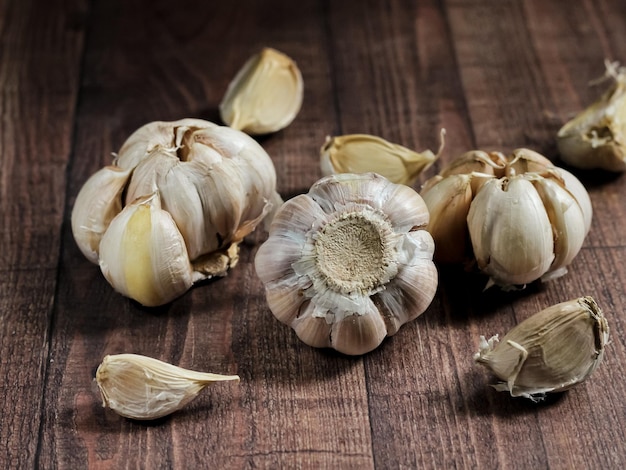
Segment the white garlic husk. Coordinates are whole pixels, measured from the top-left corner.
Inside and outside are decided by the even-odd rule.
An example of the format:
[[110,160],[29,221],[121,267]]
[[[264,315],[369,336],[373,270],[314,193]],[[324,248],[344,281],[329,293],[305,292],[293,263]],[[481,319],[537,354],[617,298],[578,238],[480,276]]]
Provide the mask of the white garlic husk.
[[422,194],[431,214],[429,229],[433,235],[437,248],[435,259],[442,262],[457,262],[473,260],[481,271],[490,276],[489,286],[495,284],[506,289],[525,285],[539,279],[544,281],[562,276],[582,246],[591,224],[592,210],[590,199],[582,184],[570,173],[553,165],[544,157],[527,149],[516,149],[508,159],[499,153],[471,152],[462,156],[437,175],[425,183]]
[[[74,236],[80,248],[91,261],[99,263],[106,277],[116,290],[146,305],[154,306],[167,303],[183,293],[195,282],[215,276],[222,276],[237,263],[239,243],[282,201],[276,190],[276,175],[271,159],[259,144],[245,133],[198,119],[185,119],[172,122],[153,122],[141,127],[129,137],[120,150],[113,165],[96,173],[79,193],[72,215],[72,225]],[[139,290],[128,285],[128,277],[125,273],[128,263],[117,252],[143,246],[152,246],[152,274],[142,281],[145,285]],[[152,227],[163,227],[163,235],[149,230],[142,232],[146,238],[128,236],[132,213],[141,212],[150,207]],[[115,230],[108,233],[116,215]]]
[[408,186],[395,184],[376,173],[342,174],[325,177],[315,183],[307,194],[297,196],[287,202],[278,210],[271,226],[268,240],[260,247],[255,259],[256,270],[265,287],[268,304],[276,318],[293,328],[301,340],[314,347],[329,347],[350,355],[364,354],[378,347],[385,337],[395,334],[402,325],[423,313],[431,303],[437,288],[437,272],[432,259],[434,245],[432,237],[423,229],[428,222],[428,212],[422,198]]

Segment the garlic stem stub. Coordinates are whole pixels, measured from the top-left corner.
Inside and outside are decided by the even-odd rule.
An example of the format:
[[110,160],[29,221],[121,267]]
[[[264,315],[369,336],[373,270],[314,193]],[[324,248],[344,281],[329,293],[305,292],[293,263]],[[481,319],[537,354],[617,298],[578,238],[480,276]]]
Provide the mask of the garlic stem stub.
[[264,48],[248,60],[230,83],[223,99],[219,106],[221,118],[228,126],[251,135],[260,135],[278,131],[288,126],[296,117],[302,105],[303,97],[303,81],[301,73],[295,62],[289,57],[283,53],[271,48]]
[[424,229],[428,222],[428,212],[422,198],[411,187],[395,184],[375,173],[345,174],[326,176],[314,184],[308,193],[291,198],[278,210],[270,228],[269,238],[259,249],[255,258],[256,271],[265,287],[267,301],[272,312],[277,319],[293,328],[300,339],[310,346],[331,348],[349,355],[365,354],[379,346],[385,337],[395,334],[403,324],[414,319],[426,310],[435,295],[438,278],[432,258],[434,247],[433,239]]
[[605,61],[606,70],[605,77],[612,81],[611,87],[596,101],[563,126],[558,132],[557,141],[561,159],[565,162],[577,168],[586,169],[598,168],[615,172],[622,172],[626,170],[626,68],[622,67],[616,62],[611,62]]
[[429,209],[431,217],[428,229],[433,236],[436,244],[435,260],[444,263],[458,263],[473,260],[479,269],[490,277],[488,287],[495,284],[507,289],[523,286],[539,279],[546,281],[564,275],[583,244],[591,225],[592,209],[589,195],[578,179],[564,169],[556,167],[546,158],[528,149],[517,149],[508,158],[498,152],[471,151],[461,156],[424,184],[421,193]]
[[78,194],[72,213],[72,230],[78,246],[89,260],[99,264],[107,280],[119,292],[147,306],[163,305],[181,295],[196,282],[216,276],[222,276],[238,262],[238,244],[283,202],[276,191],[276,173],[271,159],[259,144],[245,133],[198,119],[184,119],[172,122],[152,122],[135,131],[122,146],[113,164],[100,170],[88,180]]
[[106,355],[96,371],[96,381],[102,397],[104,407],[108,407],[121,416],[138,420],[151,420],[161,418],[181,409],[194,399],[206,387],[214,382],[225,381],[239,381],[238,375],[224,375],[191,371],[150,357],[133,354]]
[[604,355],[604,349],[609,339],[609,327],[602,311],[592,297],[587,296],[554,305],[530,317],[513,328],[499,341],[497,334],[488,340],[482,335],[480,339],[480,350],[473,356],[476,362],[488,368],[502,382],[492,386],[499,391],[508,391],[514,397],[520,396],[536,400],[540,399],[547,393],[564,391],[586,380],[599,365]]

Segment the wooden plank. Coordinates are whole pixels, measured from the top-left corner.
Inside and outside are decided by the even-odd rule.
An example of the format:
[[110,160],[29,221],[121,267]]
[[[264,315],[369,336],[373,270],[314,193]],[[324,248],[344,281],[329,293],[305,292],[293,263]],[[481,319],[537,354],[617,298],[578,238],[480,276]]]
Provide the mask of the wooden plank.
[[[64,247],[51,355],[54,359],[48,388],[40,462],[43,467],[242,468],[258,467],[313,468],[371,468],[372,460],[366,392],[362,361],[310,349],[301,343],[292,331],[275,320],[266,305],[262,287],[253,270],[253,256],[264,235],[257,233],[243,246],[239,266],[226,278],[197,287],[167,307],[146,310],[114,293],[98,271],[80,255],[67,228],[63,234]],[[194,3],[193,12],[164,3],[93,1],[77,121],[75,157],[71,164],[68,215],[80,186],[92,172],[112,160],[110,155],[137,126],[152,120],[170,120],[190,116],[216,120],[217,106],[228,83],[248,56],[265,46],[273,46],[298,60],[306,85],[304,109],[288,129],[260,140],[276,164],[281,194],[285,197],[304,191],[319,177],[318,151],[328,130],[325,123],[334,121],[323,12],[316,1],[280,2]],[[129,421],[101,408],[99,396],[92,381],[96,366],[105,354],[131,352],[152,356],[194,369],[241,375],[240,384],[219,384],[207,390],[184,411],[152,425]]]
[[82,20],[86,5],[82,1],[60,2],[53,1],[35,5],[32,1],[0,2],[0,186],[0,322],[0,406],[2,410],[0,422],[0,468],[30,468],[36,462],[42,402],[49,357],[49,332],[56,287],[56,277],[59,258],[61,228],[65,198],[65,171],[69,157],[83,35]]

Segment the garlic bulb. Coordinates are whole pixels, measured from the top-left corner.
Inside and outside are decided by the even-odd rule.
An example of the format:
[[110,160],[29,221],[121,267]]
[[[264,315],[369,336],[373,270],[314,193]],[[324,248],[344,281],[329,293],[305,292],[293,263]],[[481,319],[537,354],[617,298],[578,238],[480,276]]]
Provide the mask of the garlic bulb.
[[611,171],[622,172],[626,170],[626,68],[621,68],[617,62],[605,61],[606,71],[606,76],[614,81],[612,86],[595,102],[560,129],[557,135],[557,142],[562,160],[572,166],[584,169],[593,168],[599,168]]
[[301,107],[303,99],[303,82],[301,74],[295,62],[283,53],[271,48],[264,48],[260,53],[256,54],[247,61],[229,85],[226,93],[219,107],[222,120],[229,126],[252,135],[266,134],[280,130],[288,126],[295,118]]
[[364,354],[376,348],[385,337],[395,334],[403,324],[423,313],[432,301],[437,287],[437,272],[432,259],[434,248],[432,237],[423,229],[428,222],[428,212],[421,197],[408,186],[394,184],[376,173],[356,174],[342,174],[325,177],[315,183],[307,194],[297,196],[285,203],[278,211],[271,226],[268,240],[260,247],[255,259],[256,270],[265,287],[268,304],[277,319],[293,328],[301,340],[314,347],[330,347],[349,355]]
[[93,262],[99,263],[104,275],[115,289],[147,306],[162,305],[182,294],[195,282],[223,274],[238,261],[238,244],[282,201],[276,190],[276,175],[271,159],[258,143],[242,132],[198,119],[184,119],[176,122],[153,122],[145,125],[132,134],[123,145],[113,165],[102,169],[86,182],[77,197],[72,214],[72,227],[75,240],[83,253]]
[[332,137],[328,137],[320,151],[321,159],[321,169],[324,176],[340,173],[362,173],[373,172],[385,177],[393,183],[411,185],[423,171],[427,169],[439,156],[443,148],[445,131],[441,130],[441,144],[437,155],[429,150],[419,153],[397,144],[389,142],[379,137],[365,134],[354,134]]
[[579,251],[590,228],[592,213],[590,198],[582,185],[570,172],[554,166],[544,156],[527,149],[518,149],[508,158],[497,152],[474,151],[466,153],[424,184],[421,194],[429,208],[431,219],[428,228],[436,242],[435,259],[442,262],[459,262],[473,258],[479,269],[490,277],[489,285],[496,284],[506,288],[529,283],[538,279],[547,280],[566,274],[568,266]]
[[103,406],[108,407],[123,417],[140,420],[158,419],[182,408],[191,401],[207,386],[218,381],[239,381],[238,375],[224,375],[198,372],[189,370],[149,357],[133,354],[106,355],[96,371],[96,381],[103,400]]
[[522,396],[535,400],[542,397],[546,393],[563,391],[580,383],[589,377],[602,360],[605,346],[609,338],[609,327],[601,310],[592,297],[583,297],[549,307],[527,319],[516,326],[499,341],[497,335],[488,340],[481,335],[480,350],[474,356],[475,361],[483,365],[493,372],[503,382],[493,386],[497,391],[509,391],[512,396]]

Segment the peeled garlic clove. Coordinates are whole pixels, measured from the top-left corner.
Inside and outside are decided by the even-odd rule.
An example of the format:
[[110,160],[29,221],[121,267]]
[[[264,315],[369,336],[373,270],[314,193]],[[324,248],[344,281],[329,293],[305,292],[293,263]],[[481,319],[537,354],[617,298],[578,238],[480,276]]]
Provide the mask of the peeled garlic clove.
[[140,420],[152,420],[168,415],[182,408],[191,401],[207,386],[215,382],[239,380],[238,375],[225,375],[197,372],[181,368],[159,360],[144,356],[132,354],[106,355],[96,372],[96,379],[103,401],[103,406],[108,407],[123,417]]
[[324,176],[340,173],[363,173],[372,172],[382,175],[394,183],[411,185],[423,171],[427,169],[438,157],[443,147],[443,137],[446,131],[442,130],[442,143],[436,156],[430,149],[419,153],[397,144],[389,142],[379,137],[365,134],[355,134],[332,137],[328,137],[325,144],[321,149],[321,169]]
[[297,196],[281,205],[270,228],[269,238],[259,249],[255,258],[256,271],[266,290],[269,307],[279,320],[291,326],[305,343],[315,347],[331,347],[346,354],[363,354],[376,348],[386,336],[394,335],[402,325],[423,313],[434,298],[437,285],[437,272],[432,261],[434,243],[430,234],[422,229],[428,222],[428,211],[421,197],[408,186],[395,184],[376,173],[340,174],[323,178],[313,185],[308,194]]
[[504,287],[529,283],[539,278],[548,271],[554,258],[554,244],[551,224],[542,200],[530,181],[521,176],[508,178],[494,179],[486,182],[471,204],[467,219],[468,227],[475,257],[480,269],[491,277],[491,282]]
[[606,75],[614,81],[611,88],[585,110],[567,123],[558,131],[557,140],[560,155],[563,161],[575,167],[584,169],[599,168],[611,171],[621,172],[626,170],[626,68],[621,68],[618,63],[613,63],[605,61],[607,70]]
[[589,377],[601,362],[609,336],[609,327],[601,310],[592,297],[583,297],[552,306],[534,315],[516,326],[499,341],[497,335],[488,340],[481,336],[480,351],[474,355],[475,361],[483,365],[493,372],[502,382],[493,387],[500,391],[509,391],[512,396],[522,396],[535,400],[542,397],[545,393],[564,391],[582,382]]
[[271,48],[264,48],[261,52],[255,55],[248,60],[229,85],[226,93],[219,107],[222,120],[230,127],[254,135],[270,133],[283,129],[291,123],[301,108],[303,97],[303,82],[301,74],[295,62],[283,53]]
[[71,225],[74,238],[79,248],[85,257],[93,263],[98,264],[98,257],[100,241],[110,222],[122,209],[122,194],[132,173],[115,166],[106,166],[95,173],[85,182],[78,194],[71,215]]
[[147,197],[141,198],[124,208],[111,222],[100,243],[100,267],[108,282],[119,292],[146,306],[156,306],[168,303],[188,290],[194,282],[192,269],[183,238],[171,216],[161,209],[158,192]]

